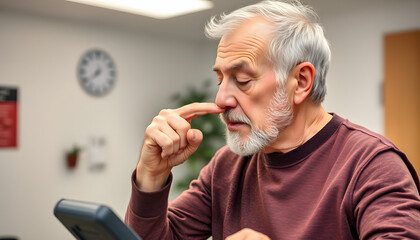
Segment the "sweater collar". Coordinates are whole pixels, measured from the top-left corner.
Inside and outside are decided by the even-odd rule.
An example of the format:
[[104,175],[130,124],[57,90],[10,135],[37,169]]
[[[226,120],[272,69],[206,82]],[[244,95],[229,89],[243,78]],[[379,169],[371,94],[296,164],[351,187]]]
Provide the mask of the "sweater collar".
[[313,137],[297,148],[293,150],[286,153],[281,153],[277,152],[266,154],[261,152],[258,154],[263,154],[265,162],[268,166],[287,167],[294,165],[302,161],[313,152],[317,149],[329,139],[334,133],[338,128],[340,124],[345,120],[336,114],[331,113],[333,116],[331,120],[316,134]]

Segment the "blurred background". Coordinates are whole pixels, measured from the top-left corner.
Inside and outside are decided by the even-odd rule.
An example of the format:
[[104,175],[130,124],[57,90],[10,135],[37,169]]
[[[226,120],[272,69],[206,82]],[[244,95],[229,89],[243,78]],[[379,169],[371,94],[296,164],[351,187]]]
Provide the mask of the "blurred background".
[[[214,8],[166,19],[157,19],[60,0],[0,0],[0,87],[17,90],[16,111],[17,145],[0,148],[0,236],[16,236],[20,239],[42,240],[49,239],[74,239],[53,215],[54,204],[62,197],[103,203],[110,206],[123,218],[131,192],[130,177],[137,163],[145,129],[155,115],[163,108],[175,108],[177,103],[170,98],[175,94],[187,94],[188,88],[195,87],[200,89],[205,81],[214,82],[209,86],[210,99],[214,98],[217,88],[217,78],[211,69],[216,55],[217,41],[206,39],[203,32],[204,25],[211,16],[232,10],[259,1],[249,0],[212,0]],[[306,0],[319,14],[332,50],[332,62],[327,79],[328,91],[324,106],[327,111],[336,113],[381,134],[385,134],[386,125],[384,105],[385,53],[386,36],[420,30],[420,0]],[[90,49],[101,49],[108,53],[114,61],[116,72],[115,84],[109,93],[100,97],[89,94],[80,86],[78,78],[78,66],[83,55]],[[77,165],[72,169],[67,166],[66,153],[76,145],[81,148]],[[174,170],[175,182],[188,174],[189,169],[182,165]],[[172,200],[181,190],[175,189],[170,193]],[[403,79],[408,78],[403,71],[399,76]],[[418,127],[411,130],[419,135],[420,131]],[[419,100],[406,104],[417,106]],[[405,85],[405,89],[420,89],[413,87]],[[416,73],[415,67],[409,72]],[[413,142],[418,145],[418,138]]]

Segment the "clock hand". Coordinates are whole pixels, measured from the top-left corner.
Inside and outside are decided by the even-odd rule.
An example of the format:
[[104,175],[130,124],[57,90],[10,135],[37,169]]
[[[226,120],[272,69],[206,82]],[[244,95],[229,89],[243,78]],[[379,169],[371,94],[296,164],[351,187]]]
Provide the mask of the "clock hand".
[[102,70],[99,66],[95,72],[95,77],[99,76],[101,74],[101,70]]
[[89,78],[92,79],[93,79],[97,77],[101,74],[101,68],[99,67],[95,70],[94,74]]

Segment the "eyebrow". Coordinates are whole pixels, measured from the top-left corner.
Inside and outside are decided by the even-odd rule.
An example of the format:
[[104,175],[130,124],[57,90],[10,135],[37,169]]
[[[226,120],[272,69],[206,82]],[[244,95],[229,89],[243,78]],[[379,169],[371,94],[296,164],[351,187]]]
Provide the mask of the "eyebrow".
[[[247,69],[249,66],[247,62],[243,61],[240,62],[228,67],[227,70],[228,71],[235,71],[243,69]],[[213,67],[213,71],[218,72],[222,71],[219,69],[221,68],[216,67]]]

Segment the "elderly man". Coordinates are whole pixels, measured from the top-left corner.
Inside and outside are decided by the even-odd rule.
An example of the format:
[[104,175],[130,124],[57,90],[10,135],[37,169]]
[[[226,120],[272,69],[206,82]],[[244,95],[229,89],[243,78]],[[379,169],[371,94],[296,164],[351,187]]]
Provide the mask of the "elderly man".
[[[214,69],[218,77],[219,89],[214,103],[196,103],[173,110],[163,110],[153,120],[146,131],[138,165],[132,177],[132,195],[126,215],[126,222],[144,239],[205,239],[210,236],[218,239],[420,239],[420,209],[419,182],[415,171],[404,155],[388,140],[335,114],[326,112],[321,105],[326,92],[325,78],[330,60],[330,50],[314,11],[297,2],[289,3],[274,1],[265,1],[238,10],[210,21],[206,29],[207,36],[220,39]],[[207,114],[220,114],[227,128],[227,145],[219,150],[207,166],[203,168],[198,179],[192,182],[189,189],[183,193],[174,201],[168,204],[168,194],[172,180],[171,169],[185,161],[197,148],[203,138],[202,132],[190,128],[190,121],[197,116]]]

